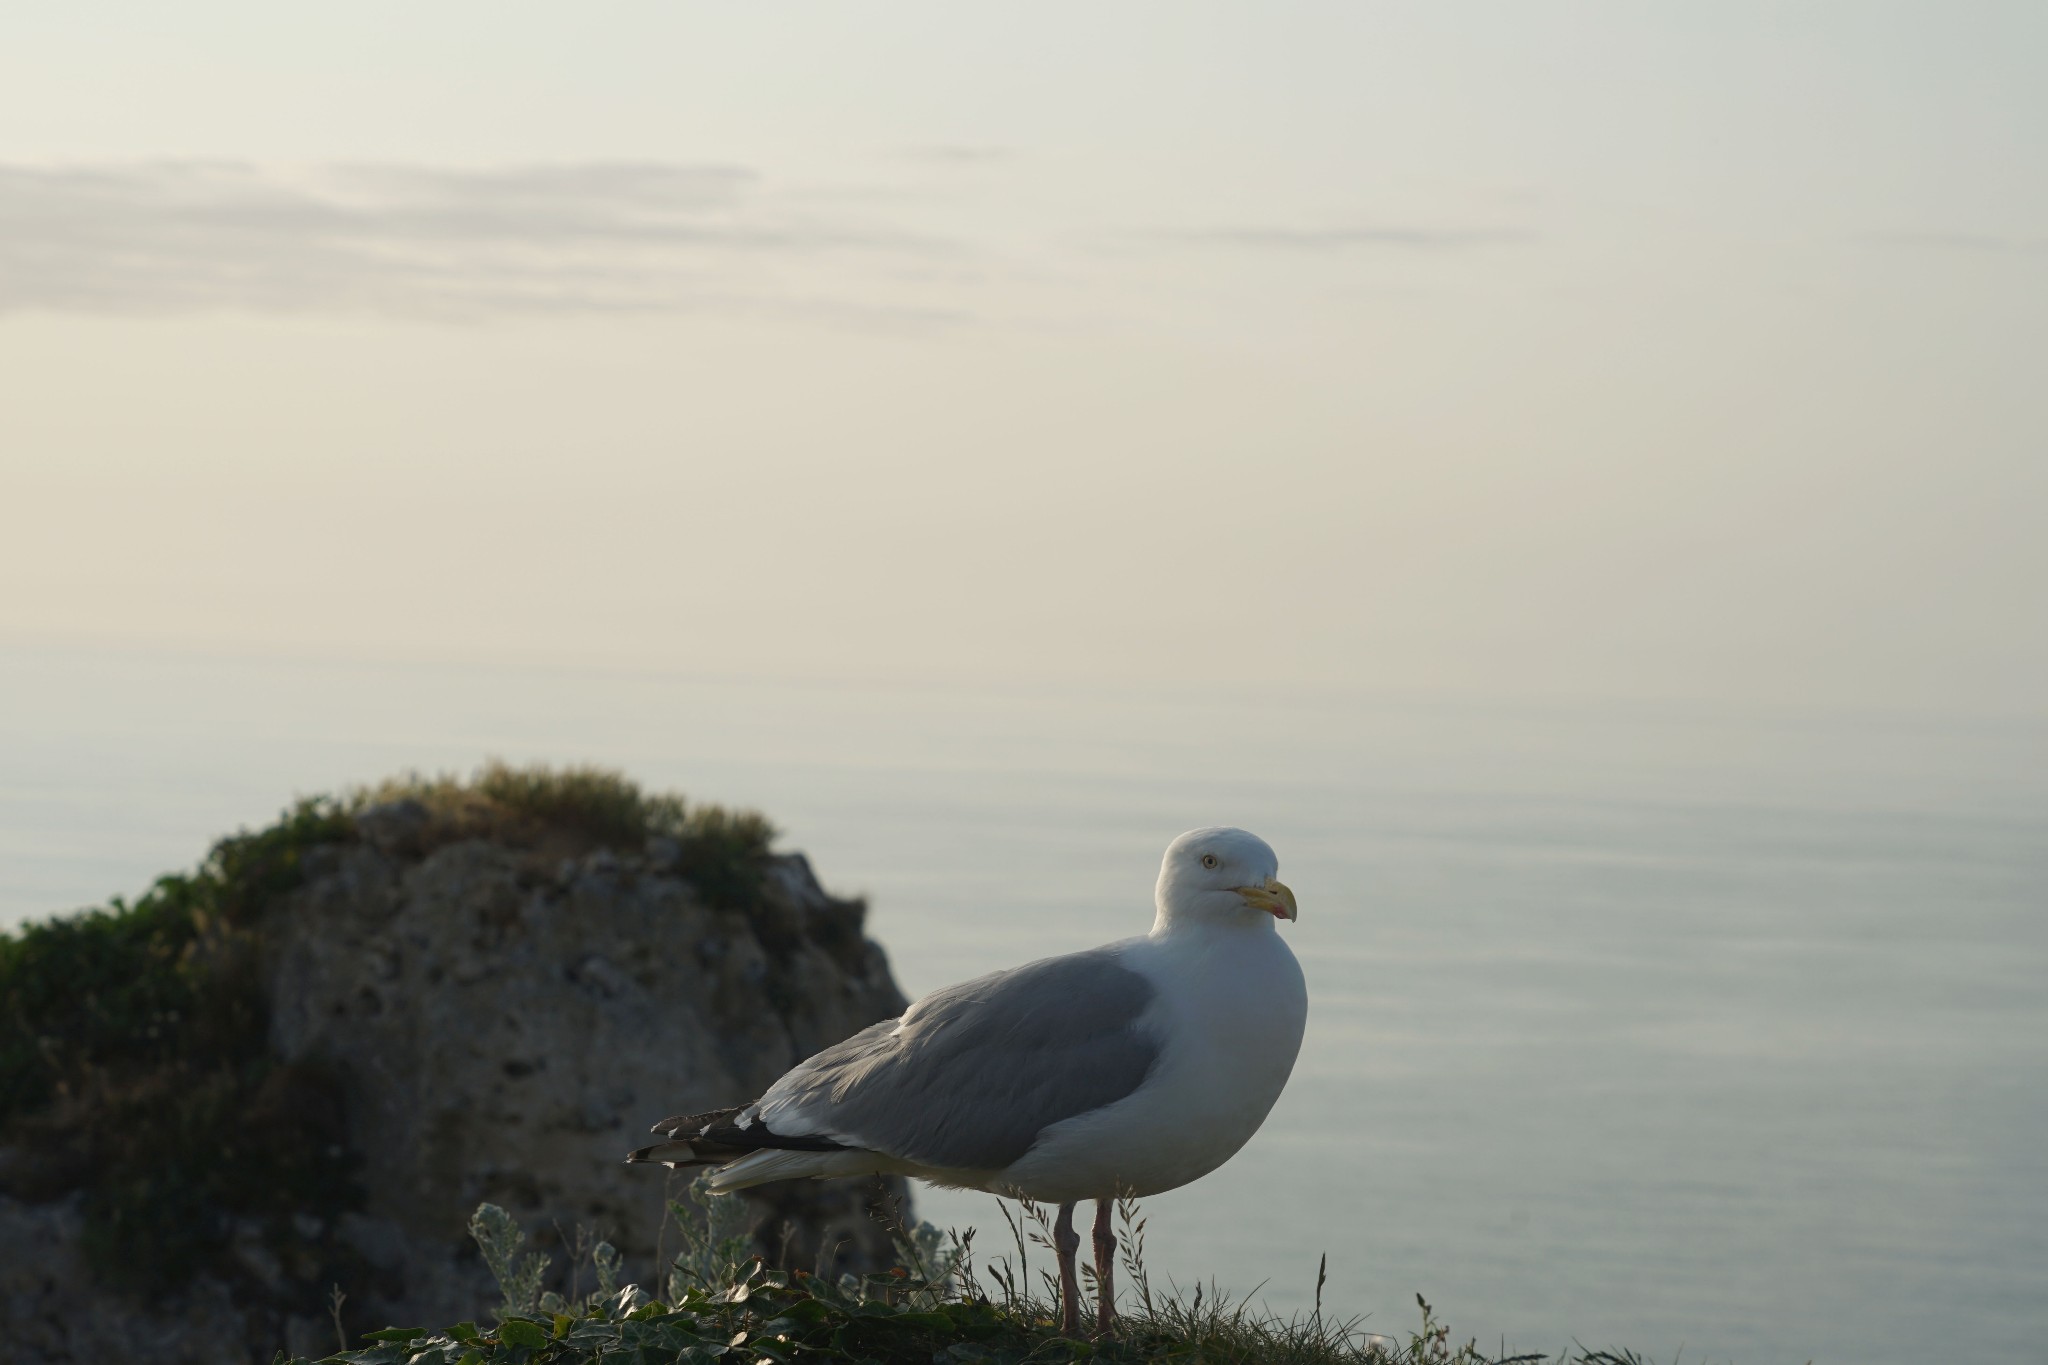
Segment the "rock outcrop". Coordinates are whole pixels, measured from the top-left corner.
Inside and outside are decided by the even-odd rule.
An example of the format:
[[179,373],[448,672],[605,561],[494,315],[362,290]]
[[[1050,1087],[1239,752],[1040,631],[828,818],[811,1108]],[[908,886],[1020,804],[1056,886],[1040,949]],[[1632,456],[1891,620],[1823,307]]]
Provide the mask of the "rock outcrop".
[[[342,1314],[348,1330],[482,1317],[496,1297],[464,1229],[480,1201],[506,1207],[564,1270],[556,1232],[595,1228],[625,1255],[625,1279],[658,1285],[656,1258],[668,1172],[621,1161],[656,1118],[752,1099],[794,1061],[904,1007],[881,950],[863,936],[864,906],[825,894],[801,855],[763,855],[745,905],[717,904],[703,893],[678,840],[656,833],[635,849],[529,829],[519,838],[459,837],[420,799],[400,798],[353,811],[351,836],[306,847],[296,881],[243,937],[267,1007],[269,1050],[281,1066],[317,1068],[341,1098],[327,1154],[353,1165],[362,1197],[347,1211],[297,1216],[283,1243],[256,1225],[229,1232],[227,1270],[211,1263],[173,1292],[148,1300],[101,1290],[81,1258],[83,1192],[0,1200],[0,1341],[49,1361],[217,1361],[230,1342],[265,1362],[276,1347],[318,1355],[333,1348],[334,1324],[308,1307],[308,1265],[357,1267]],[[877,1198],[902,1199],[900,1182],[843,1182],[775,1186],[759,1193],[758,1243],[794,1265],[848,1268],[885,1259],[887,1236],[869,1213]],[[289,1248],[312,1248],[300,1265]]]

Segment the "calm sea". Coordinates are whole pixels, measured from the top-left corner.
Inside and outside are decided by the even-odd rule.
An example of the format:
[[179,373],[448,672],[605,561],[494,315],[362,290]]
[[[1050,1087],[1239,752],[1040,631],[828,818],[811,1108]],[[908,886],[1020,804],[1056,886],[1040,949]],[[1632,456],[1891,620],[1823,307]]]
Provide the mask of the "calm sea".
[[[2048,1358],[2048,725],[1885,718],[1126,691],[964,692],[588,672],[353,664],[42,647],[0,649],[0,923],[140,891],[157,872],[191,865],[220,832],[265,821],[290,798],[408,770],[467,770],[486,757],[618,765],[645,784],[766,810],[835,890],[872,897],[872,926],[912,995],[974,972],[1143,931],[1160,849],[1184,827],[1233,822],[1267,837],[1303,907],[1289,934],[1310,980],[1310,1034],[1290,1088],[1255,1143],[1216,1176],[1150,1202],[1154,1271],[1303,1308],[1327,1252],[1330,1302],[1389,1332],[1410,1326],[1420,1290],[1460,1334],[1531,1349],[1626,1344],[1666,1360],[1871,1362]],[[987,1197],[931,1193],[920,1210],[935,1221],[1002,1231]]]

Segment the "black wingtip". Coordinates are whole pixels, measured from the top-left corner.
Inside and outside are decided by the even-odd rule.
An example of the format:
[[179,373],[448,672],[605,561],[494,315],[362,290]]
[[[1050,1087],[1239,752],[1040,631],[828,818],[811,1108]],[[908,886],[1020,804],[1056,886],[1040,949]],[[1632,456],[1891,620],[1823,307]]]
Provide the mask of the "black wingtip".
[[744,1106],[735,1106],[727,1108],[693,1114],[673,1115],[664,1118],[652,1125],[649,1131],[657,1135],[679,1139],[686,1130],[693,1136],[701,1136],[706,1129],[739,1113]]

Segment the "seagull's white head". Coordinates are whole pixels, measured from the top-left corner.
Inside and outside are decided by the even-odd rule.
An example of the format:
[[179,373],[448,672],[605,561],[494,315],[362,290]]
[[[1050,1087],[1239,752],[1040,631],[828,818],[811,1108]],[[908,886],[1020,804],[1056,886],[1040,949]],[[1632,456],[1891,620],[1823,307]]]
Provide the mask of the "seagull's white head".
[[1277,879],[1277,856],[1261,838],[1237,828],[1214,827],[1185,832],[1170,844],[1164,857],[1155,897],[1158,917],[1154,931],[1173,925],[1212,923],[1268,926],[1276,919],[1296,920],[1297,912],[1295,894]]

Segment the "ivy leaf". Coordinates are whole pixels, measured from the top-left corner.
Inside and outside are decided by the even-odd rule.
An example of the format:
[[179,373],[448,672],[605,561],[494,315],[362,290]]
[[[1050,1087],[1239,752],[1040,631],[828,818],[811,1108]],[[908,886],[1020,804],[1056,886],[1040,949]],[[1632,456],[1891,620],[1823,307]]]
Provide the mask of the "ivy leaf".
[[509,1318],[499,1325],[499,1339],[505,1344],[538,1348],[546,1346],[550,1339],[548,1333],[535,1323],[519,1318]]

